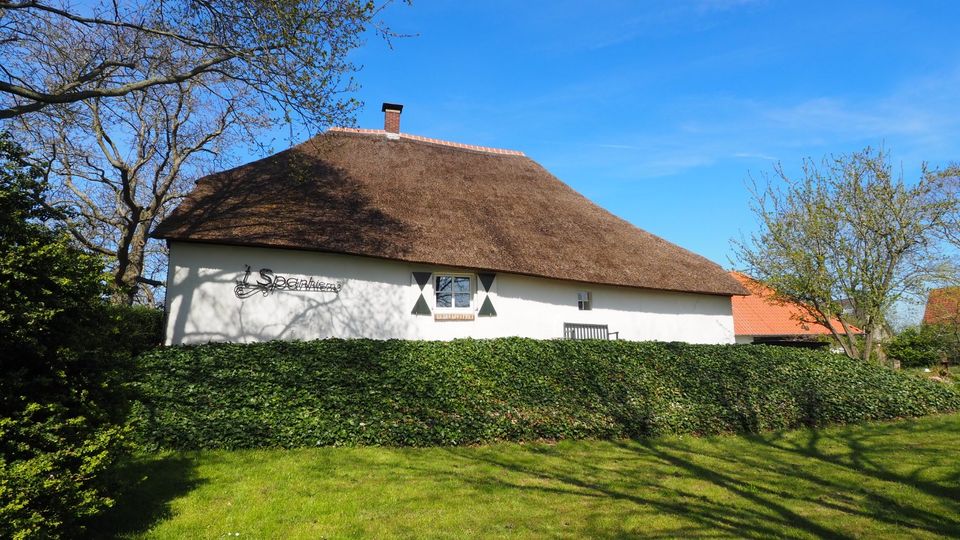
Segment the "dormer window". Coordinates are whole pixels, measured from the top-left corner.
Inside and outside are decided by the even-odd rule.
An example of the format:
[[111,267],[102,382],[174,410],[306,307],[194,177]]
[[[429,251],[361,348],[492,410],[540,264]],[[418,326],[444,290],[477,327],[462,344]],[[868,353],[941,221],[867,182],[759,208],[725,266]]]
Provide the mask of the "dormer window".
[[472,286],[470,277],[463,275],[448,275],[440,274],[435,276],[435,295],[436,301],[435,305],[437,309],[470,309],[472,301]]

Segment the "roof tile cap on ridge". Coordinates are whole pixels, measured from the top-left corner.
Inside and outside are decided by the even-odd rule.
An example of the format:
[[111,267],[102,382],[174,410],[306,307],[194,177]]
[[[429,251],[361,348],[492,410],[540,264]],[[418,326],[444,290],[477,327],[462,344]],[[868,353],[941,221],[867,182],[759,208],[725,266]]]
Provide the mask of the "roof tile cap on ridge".
[[376,129],[355,128],[343,127],[331,127],[326,131],[371,135],[382,135],[392,139],[397,137],[414,141],[422,142],[444,146],[468,150],[495,154],[499,155],[522,156],[526,157],[523,152],[515,150],[497,148],[466,144],[421,136],[404,133],[395,133],[384,130]]

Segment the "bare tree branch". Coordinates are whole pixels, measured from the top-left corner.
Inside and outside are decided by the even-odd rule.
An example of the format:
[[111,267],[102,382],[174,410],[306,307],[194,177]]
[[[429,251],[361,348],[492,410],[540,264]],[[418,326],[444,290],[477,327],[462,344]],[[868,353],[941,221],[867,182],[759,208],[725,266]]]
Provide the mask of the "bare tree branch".
[[95,99],[114,98],[155,87],[172,86],[207,74],[206,84],[220,88],[216,94],[229,97],[242,87],[258,96],[260,106],[298,115],[305,125],[316,127],[350,122],[359,102],[347,96],[356,87],[351,76],[358,69],[348,59],[349,52],[360,45],[365,31],[372,23],[383,38],[396,37],[377,19],[390,0],[378,4],[365,0],[300,0],[278,3],[255,0],[179,0],[160,2],[141,0],[54,5],[43,2],[0,0],[3,22],[0,26],[0,75],[0,120],[41,111],[51,106]]
[[250,92],[236,93],[228,103],[209,98],[204,85],[190,81],[175,87],[156,88],[128,95],[111,102],[92,100],[79,106],[55,106],[43,114],[17,123],[17,132],[32,143],[34,155],[51,157],[46,167],[51,182],[57,187],[59,205],[66,207],[70,216],[65,221],[76,240],[89,249],[112,257],[111,272],[118,302],[149,301],[156,296],[150,288],[164,285],[163,281],[152,277],[166,262],[157,255],[165,249],[149,237],[150,230],[181,199],[193,180],[223,167],[231,146],[241,139],[241,127],[268,126],[267,116],[255,116],[256,107],[250,107]]

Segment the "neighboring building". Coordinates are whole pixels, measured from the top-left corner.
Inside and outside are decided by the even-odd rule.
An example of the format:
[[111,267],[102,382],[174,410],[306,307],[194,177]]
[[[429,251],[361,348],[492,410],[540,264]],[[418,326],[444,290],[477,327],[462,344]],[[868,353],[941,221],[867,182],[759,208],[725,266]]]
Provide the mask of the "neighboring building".
[[[831,332],[826,326],[813,322],[802,306],[792,303],[784,303],[775,299],[773,290],[744,274],[730,271],[730,275],[740,282],[751,294],[747,296],[734,296],[732,300],[736,343],[743,344],[754,343],[816,348],[830,346]],[[843,335],[842,326],[837,319],[831,322]],[[860,331],[856,328],[851,328],[856,333]]]
[[180,206],[153,233],[169,244],[166,338],[167,344],[337,337],[422,339],[485,338],[508,336],[547,338],[618,335],[621,339],[734,343],[734,326],[730,297],[747,292],[718,265],[640,229],[598,207],[519,152],[442,141],[399,133],[400,106],[384,104],[386,130],[334,129],[286,151],[200,180]]
[[944,288],[934,289],[930,291],[922,320],[924,324],[948,324],[960,326],[960,287],[948,287]]

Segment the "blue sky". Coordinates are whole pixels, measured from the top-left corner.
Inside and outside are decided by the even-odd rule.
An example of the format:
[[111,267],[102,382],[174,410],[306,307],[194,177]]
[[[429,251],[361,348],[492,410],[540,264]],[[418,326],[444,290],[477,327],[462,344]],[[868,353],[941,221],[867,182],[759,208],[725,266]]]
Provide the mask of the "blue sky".
[[372,36],[353,59],[364,66],[356,78],[363,85],[357,96],[367,104],[357,117],[359,127],[382,128],[381,101],[404,103],[402,131],[461,142],[522,150],[587,197],[638,226],[729,267],[730,239],[756,227],[748,208],[747,175],[769,171],[776,160],[796,171],[802,158],[884,145],[909,179],[917,176],[922,160],[935,165],[957,160],[960,150],[960,42],[957,38],[960,4],[949,2],[797,2],[719,0],[683,2],[494,2],[414,1],[412,7],[399,3],[388,8],[383,18],[395,31],[417,36],[393,41],[393,49]]

